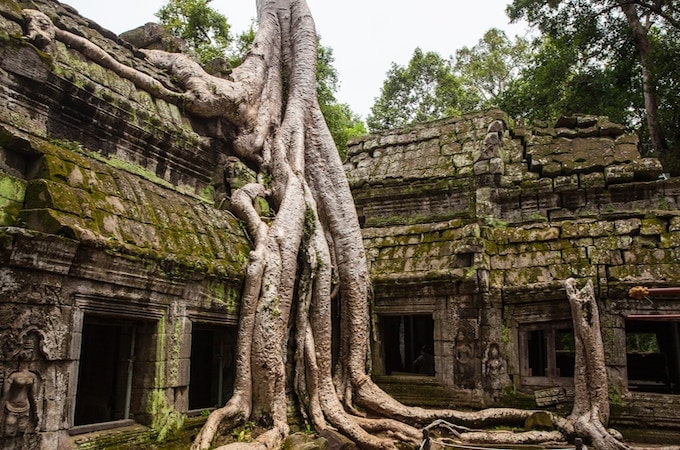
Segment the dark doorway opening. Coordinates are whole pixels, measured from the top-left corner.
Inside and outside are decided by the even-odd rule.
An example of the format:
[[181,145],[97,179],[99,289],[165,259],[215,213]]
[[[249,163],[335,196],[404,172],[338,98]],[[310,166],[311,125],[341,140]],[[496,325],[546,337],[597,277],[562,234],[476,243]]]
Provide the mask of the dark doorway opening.
[[573,329],[569,322],[556,321],[552,322],[525,324],[521,325],[519,331],[522,383],[526,385],[558,385],[563,384],[564,380],[573,380],[575,363],[575,339]]
[[419,373],[427,375],[434,375],[434,321],[431,315],[407,315],[403,316],[380,316],[385,357],[385,373],[389,375],[396,372],[409,373]]
[[134,364],[136,329],[133,323],[93,317],[85,316],[83,325],[74,421],[75,426],[116,421],[130,418],[130,399]]
[[533,330],[529,332],[528,341],[528,364],[531,372],[530,373],[531,376],[546,376],[548,369],[548,360],[547,339],[545,330]]
[[633,391],[646,392],[654,392],[670,394],[680,394],[680,320],[653,320],[650,316],[649,320],[640,319],[626,320],[626,347],[628,382],[629,389]]
[[236,338],[235,330],[210,328],[194,325],[192,337],[190,371],[189,410],[201,410],[223,406],[233,393],[234,373],[234,353]]

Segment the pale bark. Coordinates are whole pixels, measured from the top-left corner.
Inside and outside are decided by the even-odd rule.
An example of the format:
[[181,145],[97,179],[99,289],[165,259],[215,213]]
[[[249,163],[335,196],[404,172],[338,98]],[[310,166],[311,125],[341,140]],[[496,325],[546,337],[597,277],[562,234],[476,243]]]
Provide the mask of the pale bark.
[[[467,429],[503,425],[521,425],[535,410],[491,409],[475,412],[425,409],[401,405],[376,386],[368,374],[370,328],[368,302],[369,277],[358,218],[342,163],[316,100],[316,31],[305,0],[262,0],[258,2],[259,29],[251,52],[228,80],[210,76],[186,56],[155,51],[146,53],[150,62],[172,73],[180,82],[185,92],[174,92],[137,71],[120,64],[96,46],[60,29],[52,34],[140,87],[171,101],[181,102],[185,109],[198,117],[220,117],[230,122],[237,131],[235,149],[239,156],[257,164],[259,180],[270,179],[272,184],[251,183],[232,193],[233,209],[245,223],[254,243],[246,273],[239,320],[234,393],[227,405],[212,413],[191,448],[209,449],[218,435],[236,423],[251,419],[266,419],[271,428],[246,446],[265,450],[279,447],[289,430],[287,386],[292,385],[300,413],[318,431],[337,429],[365,449],[394,448],[397,442],[419,443],[418,428],[440,418],[457,424],[460,438],[490,442],[532,442],[555,439],[558,434],[533,432],[509,434]],[[577,337],[577,402],[568,420],[550,415],[561,435],[581,434],[592,439],[597,448],[625,448],[604,429],[608,414],[606,379],[596,304],[591,290],[577,293],[571,280],[566,285],[572,303]],[[331,300],[337,292],[341,299],[341,347],[338,367],[331,367]],[[259,197],[267,199],[277,213],[272,223],[264,222],[253,205]],[[362,415],[353,407],[356,403],[368,413]],[[293,345],[291,362],[287,361],[289,345]],[[227,447],[244,448],[244,443],[234,443]],[[585,387],[598,386],[590,392]]]
[[605,356],[600,327],[599,310],[595,297],[593,284],[590,279],[582,289],[578,290],[574,279],[569,279],[564,282],[571,309],[576,347],[575,352],[576,359],[574,380],[575,396],[572,413],[560,426],[565,433],[586,437],[592,442],[593,448],[602,450],[625,449],[630,447],[621,442],[606,429],[609,419],[608,382],[605,361]]

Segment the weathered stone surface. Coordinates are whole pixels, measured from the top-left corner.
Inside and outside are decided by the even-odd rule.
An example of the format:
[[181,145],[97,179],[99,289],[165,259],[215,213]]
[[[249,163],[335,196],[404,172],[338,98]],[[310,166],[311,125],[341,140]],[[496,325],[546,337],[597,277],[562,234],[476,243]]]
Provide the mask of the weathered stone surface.
[[[111,377],[112,373],[81,374],[84,347],[94,344],[87,327],[98,327],[103,336],[94,336],[104,351],[107,343],[103,327],[111,327],[127,339],[127,348],[119,349],[122,362],[112,360],[118,379],[126,380],[131,332],[135,337],[129,417],[140,425],[107,438],[79,439],[80,448],[147,443],[159,434],[154,424],[177,422],[189,408],[192,324],[209,325],[227,335],[237,323],[243,271],[251,245],[239,223],[219,202],[226,196],[223,167],[229,156],[228,148],[201,135],[214,124],[185,115],[178,106],[156,98],[59,42],[40,51],[23,39],[21,7],[40,8],[61,27],[95,42],[120,61],[147,72],[170,88],[176,82],[146,63],[132,47],[64,5],[50,1],[0,2],[0,150],[0,318],[0,390],[23,365],[39,379],[38,417],[41,430],[20,429],[20,439],[0,425],[2,448],[69,448],[75,443],[66,430],[77,425],[78,404],[88,403],[79,395],[79,382],[93,384]],[[17,357],[32,348],[30,359]],[[119,411],[109,419],[122,418],[122,405]]]
[[[467,392],[469,405],[475,405],[475,389],[458,371],[455,353],[458,332],[474,337],[472,370],[483,384],[484,350],[499,339],[498,327],[503,328],[502,348],[510,377],[518,389],[541,390],[548,386],[569,390],[568,377],[530,376],[526,344],[529,331],[556,323],[568,329],[571,315],[563,291],[563,280],[570,277],[594,280],[600,300],[605,304],[616,304],[603,315],[605,329],[608,365],[612,386],[626,386],[625,320],[629,314],[654,314],[655,306],[629,303],[622,307],[621,299],[626,297],[626,287],[646,283],[668,286],[680,284],[680,277],[673,269],[680,254],[677,202],[680,197],[679,181],[659,179],[661,168],[657,159],[640,159],[637,136],[624,134],[623,127],[609,123],[605,118],[582,116],[561,119],[557,126],[510,128],[501,141],[475,124],[484,122],[478,117],[464,117],[455,123],[466,132],[444,134],[443,125],[430,124],[441,133],[430,133],[453,156],[455,169],[448,174],[449,180],[471,179],[465,188],[475,191],[454,221],[444,222],[433,213],[434,194],[423,192],[413,197],[406,186],[383,178],[379,184],[363,171],[349,169],[359,210],[365,215],[364,233],[373,283],[377,327],[386,316],[432,314],[435,322],[434,338],[436,378],[456,392]],[[389,152],[408,160],[408,152],[419,151],[394,142],[371,157],[384,159]],[[377,343],[373,366],[383,371],[385,366],[383,343]],[[680,315],[680,303],[675,299],[664,304],[663,312]],[[418,226],[409,226],[411,207],[421,215]],[[518,160],[512,163],[503,152],[512,147]],[[389,210],[389,224],[376,219]],[[497,170],[502,172],[497,185],[492,176]],[[485,399],[494,399],[493,389],[488,388]],[[503,164],[491,165],[498,153]],[[680,422],[680,416],[674,415],[675,426]],[[495,305],[484,309],[478,305]]]

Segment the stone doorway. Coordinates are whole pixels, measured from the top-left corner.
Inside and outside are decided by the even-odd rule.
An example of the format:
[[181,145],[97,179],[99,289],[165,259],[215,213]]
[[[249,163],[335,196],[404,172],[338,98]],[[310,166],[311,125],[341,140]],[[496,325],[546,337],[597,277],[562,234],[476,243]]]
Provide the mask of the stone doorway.
[[661,316],[638,316],[629,318],[626,322],[626,349],[628,380],[629,390],[639,392],[653,392],[669,394],[680,394],[680,316],[665,318]]
[[112,320],[112,319],[85,315],[83,324],[74,420],[74,426],[95,424],[130,419],[130,410],[134,364],[137,346],[137,327],[134,322]]
[[401,373],[421,374],[434,376],[434,321],[431,315],[407,315],[391,316],[385,315],[380,317],[380,323],[382,331],[382,339],[384,346],[384,355],[385,371],[386,375]]
[[194,325],[192,333],[189,396],[189,411],[203,410],[223,406],[233,393],[234,371],[234,354],[236,338],[236,330],[232,328],[219,328],[203,327],[199,325]]
[[522,384],[526,386],[550,386],[571,385],[573,381],[575,362],[575,339],[572,324],[567,321],[555,321],[553,322],[541,322],[529,324],[521,324],[519,330],[520,357]]

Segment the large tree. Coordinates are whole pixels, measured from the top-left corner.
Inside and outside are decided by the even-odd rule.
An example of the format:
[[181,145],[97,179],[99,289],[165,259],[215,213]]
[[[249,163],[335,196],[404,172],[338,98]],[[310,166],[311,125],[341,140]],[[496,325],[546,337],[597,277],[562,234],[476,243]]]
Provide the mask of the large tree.
[[528,65],[533,55],[530,42],[526,39],[520,37],[510,40],[502,30],[490,28],[474,47],[464,47],[456,51],[456,57],[454,69],[459,76],[463,86],[470,94],[471,98],[479,98],[479,107],[484,108],[498,106],[501,97],[511,82],[519,77],[522,69]]
[[[262,0],[257,2],[259,26],[251,51],[227,79],[210,76],[195,61],[186,55],[147,50],[146,57],[155,65],[171,72],[184,91],[170,91],[149,75],[122,64],[85,38],[54,27],[44,14],[25,9],[30,40],[43,46],[54,37],[156,96],[181,104],[195,117],[229,122],[237,134],[232,146],[239,157],[258,170],[258,180],[236,189],[231,196],[234,209],[246,224],[254,243],[247,268],[240,310],[234,391],[227,405],[212,412],[193,445],[196,449],[210,448],[216,435],[238,422],[251,419],[269,427],[247,446],[265,449],[278,448],[289,431],[288,408],[295,407],[318,432],[337,430],[365,448],[395,448],[398,442],[418,444],[422,433],[416,428],[440,417],[458,426],[479,427],[496,424],[520,424],[534,412],[514,409],[488,409],[476,413],[407,407],[393,400],[375,385],[367,372],[369,332],[368,275],[360,228],[341,160],[324,120],[316,96],[317,34],[305,0]],[[569,283],[569,296],[582,302],[573,306],[575,320],[586,321],[575,329],[583,345],[577,347],[577,400],[572,417],[564,419],[548,414],[559,432],[496,433],[463,431],[458,438],[497,442],[531,442],[581,434],[591,438],[597,449],[624,448],[602,427],[607,419],[604,361],[598,340],[597,316],[592,287],[580,296]],[[331,299],[337,295],[340,299],[340,348],[336,366],[331,363]],[[273,221],[261,218],[255,205],[265,198],[276,212]],[[587,388],[595,382],[601,387],[591,394]],[[357,405],[370,414],[358,412]]]
[[[220,69],[226,72],[239,65],[248,53],[254,41],[255,33],[252,25],[246,30],[233,35],[227,18],[209,5],[212,0],[169,0],[166,4],[160,8],[156,15],[172,35],[184,40],[189,48],[195,52],[198,60],[204,66],[211,66],[213,73]],[[347,143],[350,138],[366,134],[364,123],[357,114],[353,112],[348,104],[339,102],[336,97],[340,84],[337,71],[334,65],[333,49],[319,43],[317,62],[317,95],[320,107],[342,158],[347,154]]]
[[408,65],[403,66],[393,63],[383,84],[380,95],[375,101],[367,121],[370,130],[375,131],[401,127],[414,123],[437,119],[467,111],[478,102],[475,98],[469,98],[461,85],[461,79],[454,73],[452,62],[435,52],[426,52],[416,47]]

